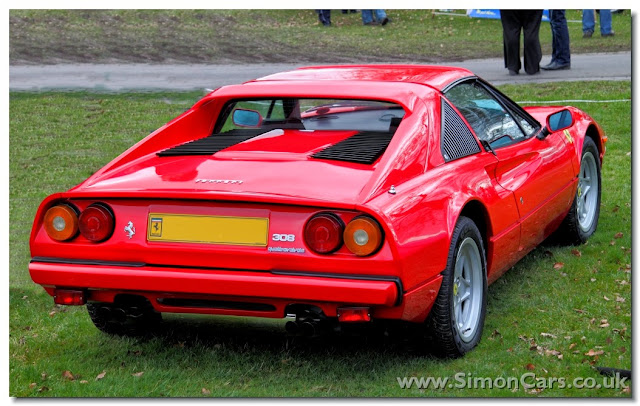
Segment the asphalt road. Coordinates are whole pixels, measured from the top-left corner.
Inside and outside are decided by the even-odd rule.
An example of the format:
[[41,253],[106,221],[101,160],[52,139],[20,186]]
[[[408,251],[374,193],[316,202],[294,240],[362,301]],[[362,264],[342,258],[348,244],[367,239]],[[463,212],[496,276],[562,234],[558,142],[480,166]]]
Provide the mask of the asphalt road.
[[[80,90],[85,89],[100,91],[111,91],[118,92],[137,90],[196,90],[210,89],[229,84],[239,83],[273,73],[297,68],[303,64],[210,65],[162,65],[140,64],[61,64],[40,66],[10,66],[10,91]],[[479,76],[496,85],[511,83],[538,83],[559,81],[608,80],[631,80],[631,52],[621,52],[619,53],[585,54],[572,55],[572,65],[570,70],[552,71],[542,71],[538,74],[529,76],[523,73],[517,76],[509,76],[501,58],[452,62],[445,64],[468,68]],[[549,57],[545,56],[540,64],[544,65],[549,62]]]

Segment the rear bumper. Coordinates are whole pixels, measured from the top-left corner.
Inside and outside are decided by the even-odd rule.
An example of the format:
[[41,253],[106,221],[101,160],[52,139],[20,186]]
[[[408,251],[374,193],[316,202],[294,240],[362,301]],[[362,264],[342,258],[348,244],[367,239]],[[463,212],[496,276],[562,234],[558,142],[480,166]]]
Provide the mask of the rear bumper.
[[34,258],[28,266],[32,280],[46,288],[59,287],[69,287],[99,291],[103,290],[145,292],[172,295],[206,295],[236,297],[242,299],[267,299],[365,305],[391,307],[398,305],[403,293],[400,279],[392,277],[384,278],[371,276],[327,274],[310,274],[290,272],[266,272],[150,266],[142,264],[113,264],[93,262],[75,263],[49,260],[42,258]]

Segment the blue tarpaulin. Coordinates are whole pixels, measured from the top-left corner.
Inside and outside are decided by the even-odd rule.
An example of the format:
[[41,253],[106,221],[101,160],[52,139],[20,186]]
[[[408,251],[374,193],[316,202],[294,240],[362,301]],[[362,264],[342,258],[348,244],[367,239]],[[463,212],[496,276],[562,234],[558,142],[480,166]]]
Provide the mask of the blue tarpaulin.
[[[466,11],[469,17],[482,18],[496,19],[500,19],[500,11],[497,9],[471,9]],[[543,10],[543,14],[542,21],[549,22],[549,14],[548,10]]]

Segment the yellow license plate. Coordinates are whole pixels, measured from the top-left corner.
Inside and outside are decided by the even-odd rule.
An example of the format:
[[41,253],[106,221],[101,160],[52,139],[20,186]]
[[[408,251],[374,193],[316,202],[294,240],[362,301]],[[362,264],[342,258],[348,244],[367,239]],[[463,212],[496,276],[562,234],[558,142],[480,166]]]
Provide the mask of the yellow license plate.
[[266,247],[268,240],[268,218],[250,217],[240,217],[197,215],[154,213],[150,213],[148,219],[148,228],[147,237],[148,241],[177,242],[232,245],[255,246]]

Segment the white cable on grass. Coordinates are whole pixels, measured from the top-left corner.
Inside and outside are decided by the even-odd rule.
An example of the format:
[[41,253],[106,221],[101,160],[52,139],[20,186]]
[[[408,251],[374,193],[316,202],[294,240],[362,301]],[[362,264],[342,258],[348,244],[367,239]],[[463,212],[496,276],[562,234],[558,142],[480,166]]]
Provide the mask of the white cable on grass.
[[572,100],[563,100],[541,101],[520,101],[516,103],[523,104],[544,104],[565,103],[602,103],[625,102],[630,102],[632,99],[627,99],[605,100],[581,100],[576,99]]

